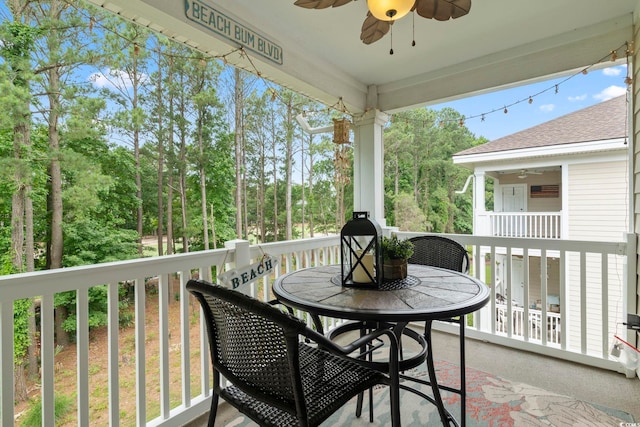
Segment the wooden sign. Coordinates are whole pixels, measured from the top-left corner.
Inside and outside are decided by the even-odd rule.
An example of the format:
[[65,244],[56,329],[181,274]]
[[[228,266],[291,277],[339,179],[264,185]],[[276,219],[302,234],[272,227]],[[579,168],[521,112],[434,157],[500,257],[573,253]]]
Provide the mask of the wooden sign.
[[235,289],[253,282],[258,279],[272,273],[275,268],[278,264],[278,258],[267,255],[264,255],[260,261],[245,267],[236,269],[233,269],[218,275],[218,281],[227,286],[233,289]]

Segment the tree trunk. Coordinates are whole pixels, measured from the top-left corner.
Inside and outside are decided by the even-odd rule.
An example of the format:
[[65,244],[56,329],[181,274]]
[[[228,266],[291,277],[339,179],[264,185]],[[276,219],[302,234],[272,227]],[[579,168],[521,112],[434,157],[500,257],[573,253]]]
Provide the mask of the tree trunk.
[[[163,127],[163,114],[158,114],[157,123],[158,146],[157,147],[158,162],[157,169],[157,188],[158,196],[157,201],[158,205],[157,210],[157,223],[158,255],[162,256],[164,253],[163,243],[164,237],[163,223],[164,219],[163,217],[164,213],[163,199],[164,147],[163,140],[164,136]],[[162,57],[162,53],[158,52],[158,74],[156,92],[157,90],[157,108],[160,112],[162,109],[163,102],[162,68],[161,63]]]
[[292,240],[292,230],[293,226],[292,221],[292,180],[293,158],[293,125],[292,121],[293,112],[292,99],[289,99],[287,106],[286,117],[287,122],[285,125],[287,130],[286,135],[285,167],[286,169],[286,192],[285,207],[286,215],[285,240]]
[[[169,106],[169,118],[168,141],[168,162],[167,166],[168,172],[167,199],[167,224],[166,228],[167,232],[167,254],[170,255],[175,253],[173,228],[173,204],[174,174],[175,166],[174,139],[174,95],[170,91]],[[172,81],[172,70],[170,67],[169,72],[169,81]]]
[[[35,258],[34,235],[33,212],[33,200],[28,196],[25,201],[25,237],[26,259],[26,268],[29,273],[35,271]],[[28,329],[31,339],[27,351],[27,374],[30,379],[35,381],[38,376],[37,344],[36,339],[35,307],[32,300],[28,310]],[[31,194],[31,184],[27,188],[27,194]]]
[[236,233],[238,238],[242,238],[243,234],[243,215],[242,208],[243,204],[242,189],[243,191],[242,178],[242,119],[243,109],[241,72],[239,68],[235,68],[235,89],[234,93],[235,107],[235,165],[236,187],[235,197],[236,207]]
[[[138,248],[138,253],[142,258],[143,252],[142,240],[143,232],[143,217],[142,194],[141,161],[140,163],[140,130],[137,122],[134,118],[133,133],[134,154],[135,162],[136,199],[138,199],[137,216]],[[137,52],[134,48],[133,60],[133,75],[131,76],[133,80],[132,88],[133,92],[132,99],[132,111],[136,111],[138,108],[138,88],[140,84],[140,77],[138,71]]]
[[209,239],[209,232],[207,214],[207,203],[206,180],[206,172],[204,164],[203,130],[204,114],[203,107],[200,107],[197,123],[197,133],[199,154],[200,158],[199,163],[200,184],[201,198],[201,208],[202,218],[203,234],[204,250],[210,250]]
[[183,253],[188,253],[189,249],[187,229],[188,223],[187,219],[186,180],[186,142],[183,138],[181,142],[180,155],[180,165],[181,163],[179,181],[181,209],[182,233]]
[[274,222],[274,240],[277,241],[279,232],[278,219],[278,200],[277,196],[278,192],[277,166],[277,150],[275,138],[273,142],[272,163],[273,186]]
[[[49,81],[48,95],[50,111],[48,117],[49,147],[52,156],[49,166],[50,188],[49,197],[51,217],[50,222],[50,241],[48,261],[48,269],[62,268],[63,244],[63,234],[62,230],[63,216],[62,187],[62,175],[59,157],[60,153],[60,138],[58,126],[61,108],[60,97],[60,67],[52,67],[47,74]],[[59,306],[55,317],[56,341],[58,345],[65,346],[70,343],[70,338],[67,332],[62,328],[62,323],[67,319],[67,310]]]

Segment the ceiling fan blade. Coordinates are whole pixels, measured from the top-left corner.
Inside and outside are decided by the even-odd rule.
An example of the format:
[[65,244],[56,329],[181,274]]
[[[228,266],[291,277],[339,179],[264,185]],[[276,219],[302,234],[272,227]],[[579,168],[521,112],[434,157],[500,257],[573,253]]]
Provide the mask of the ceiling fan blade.
[[362,26],[361,36],[360,37],[364,44],[371,44],[377,41],[383,37],[389,30],[391,25],[389,21],[383,21],[379,20],[372,15],[369,11],[365,20]]
[[456,19],[469,13],[471,6],[471,0],[416,0],[415,9],[419,15],[423,17],[440,21],[445,21],[451,19]]
[[322,9],[330,7],[338,7],[347,4],[353,0],[295,0],[294,5],[305,8],[310,9]]

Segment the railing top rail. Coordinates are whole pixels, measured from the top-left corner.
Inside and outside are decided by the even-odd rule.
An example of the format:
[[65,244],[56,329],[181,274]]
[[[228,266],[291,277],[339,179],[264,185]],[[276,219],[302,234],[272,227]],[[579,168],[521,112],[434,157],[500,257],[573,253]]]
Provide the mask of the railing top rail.
[[538,212],[528,211],[526,212],[486,212],[487,215],[494,216],[561,216],[562,212],[558,211],[548,212]]
[[[97,264],[0,276],[0,300],[6,301],[32,297],[36,295],[49,295],[61,292],[78,289],[87,289],[91,287],[108,283],[138,279],[142,279],[159,275],[192,270],[235,262],[235,250],[226,248],[219,249],[112,262]],[[252,245],[250,249],[252,256],[258,256],[262,253],[268,253],[275,256],[288,254],[297,251],[310,250],[334,245],[339,242],[339,235],[295,240]],[[46,285],[37,286],[46,279]]]
[[[462,244],[469,245],[536,249],[547,250],[595,253],[608,253],[620,255],[626,255],[626,251],[627,245],[626,241],[612,242],[576,240],[533,238],[500,237],[488,236],[482,236],[462,234],[446,234],[446,236],[457,241]],[[401,232],[396,232],[400,237],[405,238],[431,234],[438,235],[437,233]],[[626,235],[621,237],[626,239]]]

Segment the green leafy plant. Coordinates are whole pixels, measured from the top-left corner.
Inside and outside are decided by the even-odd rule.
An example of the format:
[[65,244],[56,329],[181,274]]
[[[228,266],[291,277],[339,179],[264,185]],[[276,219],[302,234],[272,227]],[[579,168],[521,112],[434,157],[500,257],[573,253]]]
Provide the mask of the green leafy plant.
[[[39,396],[30,401],[29,407],[22,421],[22,425],[26,427],[38,427],[42,425],[41,398]],[[73,409],[74,400],[70,397],[56,394],[54,398],[54,411],[56,420],[56,424],[64,422]]]
[[404,239],[399,239],[397,235],[393,235],[390,237],[383,236],[381,245],[384,259],[408,259],[413,255],[414,251],[414,246],[412,242],[408,240]]

